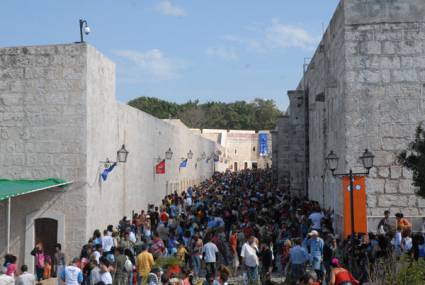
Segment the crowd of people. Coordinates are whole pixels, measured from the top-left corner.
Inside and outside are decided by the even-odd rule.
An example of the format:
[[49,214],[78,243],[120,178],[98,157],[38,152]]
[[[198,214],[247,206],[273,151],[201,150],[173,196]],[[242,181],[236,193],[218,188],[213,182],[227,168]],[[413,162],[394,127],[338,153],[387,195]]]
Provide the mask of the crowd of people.
[[[102,231],[95,230],[92,237],[82,248],[80,256],[73,258],[68,265],[59,243],[56,247],[56,253],[51,258],[44,254],[43,245],[39,242],[31,253],[35,259],[36,279],[29,279],[25,264],[21,269],[22,274],[16,278],[16,285],[30,285],[52,275],[58,277],[58,284],[75,285],[114,285],[197,284],[216,285],[228,284],[231,277],[239,277],[244,284],[277,284],[274,277],[278,276],[288,284],[319,284],[340,285],[361,284],[371,280],[371,269],[377,260],[406,254],[416,258],[425,258],[425,244],[423,236],[411,234],[411,224],[398,212],[395,228],[390,221],[390,213],[386,212],[377,229],[378,234],[359,234],[343,241],[334,234],[333,211],[322,209],[317,202],[292,197],[286,192],[273,186],[271,170],[248,170],[238,172],[215,173],[213,177],[194,187],[190,187],[182,193],[173,193],[165,197],[160,205],[149,205],[147,209],[134,214],[131,220],[124,217],[116,226],[110,225]],[[0,275],[0,285],[10,285],[4,279],[13,280],[16,270],[16,258],[8,254],[3,265],[5,274]]]

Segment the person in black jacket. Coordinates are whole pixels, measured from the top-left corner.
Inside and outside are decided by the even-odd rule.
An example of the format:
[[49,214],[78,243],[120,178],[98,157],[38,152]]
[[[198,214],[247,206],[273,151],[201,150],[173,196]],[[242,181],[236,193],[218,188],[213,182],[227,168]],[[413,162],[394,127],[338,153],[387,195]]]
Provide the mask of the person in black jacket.
[[271,273],[273,269],[273,253],[268,243],[269,242],[264,242],[261,246],[260,256],[261,264],[261,278],[262,282],[266,282],[264,281],[267,280]]

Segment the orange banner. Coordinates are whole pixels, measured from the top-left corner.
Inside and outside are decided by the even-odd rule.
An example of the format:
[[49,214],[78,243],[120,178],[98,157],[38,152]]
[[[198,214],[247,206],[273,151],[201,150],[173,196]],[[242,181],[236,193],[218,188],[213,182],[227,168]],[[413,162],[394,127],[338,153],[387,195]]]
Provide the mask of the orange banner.
[[[354,229],[355,233],[367,233],[367,221],[366,198],[366,191],[365,176],[354,176],[353,179],[353,186],[354,190],[353,194],[354,206]],[[344,177],[343,180],[344,206],[344,238],[347,238],[351,233],[351,218],[350,195],[350,184],[349,177]]]

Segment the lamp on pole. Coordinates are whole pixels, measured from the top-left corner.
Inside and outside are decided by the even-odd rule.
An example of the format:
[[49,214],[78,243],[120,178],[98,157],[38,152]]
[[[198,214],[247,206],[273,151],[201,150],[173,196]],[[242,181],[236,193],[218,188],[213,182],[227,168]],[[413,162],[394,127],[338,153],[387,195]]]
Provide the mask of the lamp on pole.
[[105,161],[100,161],[100,163],[104,164],[105,169],[106,168],[108,168],[114,163],[126,163],[129,152],[125,147],[124,143],[121,148],[117,151],[117,154],[116,161],[110,161],[107,157]]
[[171,160],[173,155],[173,152],[170,147],[165,153],[165,157],[167,160]]
[[334,177],[349,177],[350,204],[351,226],[351,237],[353,238],[355,233],[354,224],[354,196],[353,177],[359,175],[369,175],[370,170],[373,166],[374,156],[368,149],[364,149],[366,150],[360,158],[362,162],[363,166],[366,170],[366,172],[358,172],[354,173],[350,167],[349,173],[335,173],[336,168],[337,169],[339,157],[331,150],[327,157],[325,159],[329,169]]
[[193,157],[193,153],[191,149],[187,154],[187,157],[190,161]]
[[80,42],[78,43],[84,43],[83,33],[83,31],[85,35],[88,35],[90,32],[90,27],[88,25],[87,21],[85,20],[80,19],[79,21],[80,33]]

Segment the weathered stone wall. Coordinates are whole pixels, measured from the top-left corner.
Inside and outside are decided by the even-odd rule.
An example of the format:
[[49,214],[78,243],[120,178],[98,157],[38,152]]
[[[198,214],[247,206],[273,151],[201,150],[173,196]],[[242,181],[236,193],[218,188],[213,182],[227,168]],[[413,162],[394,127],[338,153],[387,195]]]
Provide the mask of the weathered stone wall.
[[274,178],[278,186],[284,189],[289,189],[290,185],[289,181],[290,171],[289,167],[290,163],[289,156],[290,155],[289,146],[290,137],[288,136],[289,130],[289,116],[285,115],[278,119],[273,135],[272,141],[273,145],[273,162],[272,166]]
[[[195,156],[203,152],[210,154],[216,150],[216,143],[206,139],[186,128],[170,124],[116,101],[115,96],[115,65],[92,47],[85,44],[10,48],[0,49],[0,177],[14,179],[19,178],[38,179],[57,177],[74,183],[65,190],[54,189],[12,198],[12,252],[18,255],[19,263],[34,264],[29,252],[34,243],[31,237],[35,228],[27,223],[34,217],[59,217],[64,228],[57,240],[62,241],[68,259],[78,254],[82,244],[90,237],[95,228],[103,229],[109,224],[115,224],[125,215],[130,216],[132,210],[140,211],[150,203],[158,203],[167,192],[181,191],[213,174],[213,163],[199,162],[195,168],[195,160],[189,161],[187,168],[177,169],[181,159],[191,149]],[[106,159],[116,160],[116,153],[123,143],[129,151],[128,162],[117,166],[110,174],[106,182],[99,183],[99,176],[103,169],[102,161]],[[173,159],[167,162],[165,175],[154,175],[154,169],[158,156],[164,157],[164,153],[170,147],[174,151]],[[6,244],[6,202],[0,202],[0,252],[4,253]]]
[[[77,254],[77,247],[85,239],[86,217],[85,167],[86,161],[86,110],[85,106],[86,82],[86,46],[74,44],[38,47],[0,48],[0,177],[12,179],[26,178],[31,179],[57,177],[75,182],[65,191],[56,189],[12,198],[11,241],[11,252],[16,253],[21,264],[24,260],[26,230],[26,217],[37,211],[39,216],[48,211],[56,211],[64,213],[67,217],[66,237],[64,247],[68,249],[67,254],[72,255]],[[6,203],[4,200],[1,204],[0,225],[0,252],[4,252],[6,245]]]
[[[291,100],[289,109],[291,116],[295,114],[306,118],[303,128],[308,131],[308,193],[311,198],[336,211],[337,225],[340,231],[342,224],[342,195],[341,180],[332,178],[325,170],[325,156],[333,149],[340,158],[337,172],[348,172],[350,166],[355,171],[364,171],[359,158],[366,147],[376,155],[375,166],[367,179],[367,205],[369,229],[373,231],[386,209],[390,209],[393,214],[400,211],[410,218],[417,227],[421,216],[425,215],[425,202],[414,195],[414,189],[411,185],[411,174],[397,165],[396,155],[402,151],[413,138],[416,126],[424,119],[424,98],[423,93],[425,77],[425,25],[423,19],[425,8],[425,2],[413,0],[382,1],[378,0],[343,0],[339,5],[325,34],[308,67],[298,88],[300,92],[304,90],[304,100],[308,102],[308,115],[304,114],[302,109],[295,111],[296,103]],[[290,168],[299,163],[290,159]],[[289,144],[295,144],[293,138]]]
[[[289,133],[285,134],[285,130],[281,136],[285,136],[289,139],[287,153],[283,150],[280,155],[284,158],[288,157],[290,162],[289,169],[289,185],[291,193],[296,196],[304,197],[306,193],[305,174],[306,165],[305,160],[305,104],[304,91],[288,91],[288,95],[290,103],[290,106],[287,113],[288,117],[286,120],[288,123],[289,128],[288,129]],[[284,166],[279,163],[279,165]]]
[[346,70],[346,92],[345,103],[347,112],[346,120],[350,122],[347,126],[347,147],[350,151],[345,159],[352,165],[358,160],[358,155],[368,147],[376,156],[375,167],[367,180],[367,197],[370,228],[374,230],[380,217],[387,208],[393,213],[401,211],[417,223],[421,220],[419,216],[425,216],[425,201],[414,196],[414,189],[411,185],[411,174],[397,164],[396,157],[408,144],[413,139],[416,126],[425,119],[425,97],[423,93],[425,78],[425,2],[412,0],[382,1],[367,1],[363,4],[358,1],[351,0],[346,2],[345,10],[346,18],[345,34]]
[[[344,63],[345,59],[344,40],[344,12],[342,4],[340,4],[331,20],[330,24],[323,37],[321,42],[305,72],[304,77],[298,88],[305,91],[308,98],[308,128],[309,151],[308,156],[309,171],[308,178],[308,193],[310,198],[319,202],[326,208],[334,208],[337,224],[342,223],[342,195],[340,179],[332,178],[326,168],[325,159],[330,150],[334,150],[340,158],[344,157],[346,153],[346,126],[344,110],[344,97],[345,87],[344,76],[345,68]],[[340,160],[339,170],[343,172],[346,168],[344,159]]]

